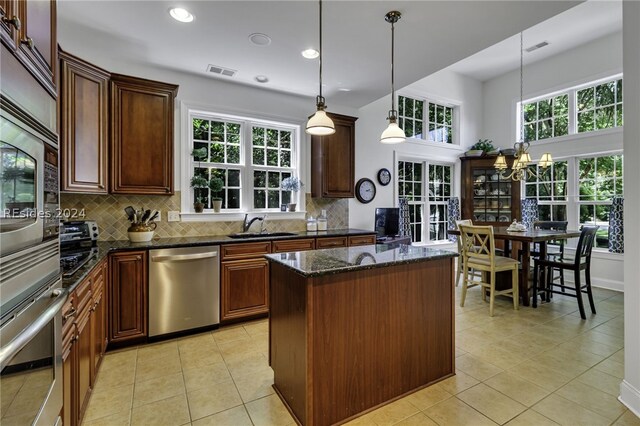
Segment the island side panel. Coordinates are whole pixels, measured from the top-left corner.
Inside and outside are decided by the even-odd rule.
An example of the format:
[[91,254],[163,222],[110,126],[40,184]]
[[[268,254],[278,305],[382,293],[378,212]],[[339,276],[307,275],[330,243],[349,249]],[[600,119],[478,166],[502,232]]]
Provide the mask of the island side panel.
[[452,258],[408,264],[315,277],[309,290],[312,303],[309,321],[311,337],[308,359],[312,360],[310,385],[312,413],[307,413],[312,421],[304,424],[327,425],[339,423],[359,413],[454,374],[453,329],[453,291]]
[[294,416],[304,422],[307,414],[306,398],[307,392],[307,341],[306,318],[307,289],[305,278],[277,263],[271,262],[270,269],[270,316],[269,320],[270,336],[270,364],[274,372],[274,387]]

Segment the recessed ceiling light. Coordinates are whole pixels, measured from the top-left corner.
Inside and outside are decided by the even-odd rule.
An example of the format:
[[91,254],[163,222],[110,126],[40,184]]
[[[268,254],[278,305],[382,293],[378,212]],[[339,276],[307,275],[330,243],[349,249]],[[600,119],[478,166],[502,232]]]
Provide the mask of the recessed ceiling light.
[[307,49],[301,52],[302,56],[308,59],[314,59],[318,57],[319,57],[319,53],[317,50],[313,49]]
[[249,38],[252,43],[256,45],[262,46],[266,46],[271,44],[271,38],[265,34],[259,33],[254,33],[250,35],[249,34]]
[[338,89],[339,91],[346,92],[350,92],[351,90],[352,89],[342,87]]
[[188,23],[186,22],[191,22],[194,20],[194,16],[187,10],[183,8],[176,7],[169,10],[170,15],[176,20],[178,21]]
[[256,81],[260,83],[267,83],[269,80],[267,76],[263,75],[257,75],[255,78]]

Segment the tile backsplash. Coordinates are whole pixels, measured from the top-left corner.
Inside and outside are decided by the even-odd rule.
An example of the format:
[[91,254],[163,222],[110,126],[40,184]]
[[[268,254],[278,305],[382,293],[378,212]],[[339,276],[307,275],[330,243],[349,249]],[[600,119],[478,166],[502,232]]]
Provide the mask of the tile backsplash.
[[[104,195],[61,193],[61,209],[67,209],[84,210],[85,217],[78,219],[92,220],[96,221],[100,228],[100,240],[104,241],[115,240],[126,240],[129,223],[125,218],[124,208],[130,205],[137,209],[144,208],[162,210],[162,219],[158,224],[155,236],[161,238],[189,236],[224,235],[241,231],[241,221],[191,222],[167,222],[167,212],[171,210],[180,211],[180,192],[176,191],[175,195],[169,196],[129,195]],[[327,211],[328,229],[339,229],[348,228],[348,199],[313,199],[310,193],[306,197],[306,208],[307,214],[317,218],[323,209]],[[301,219],[283,220],[270,220],[267,215],[265,228],[273,232],[289,231],[294,232],[306,230],[306,221]]]

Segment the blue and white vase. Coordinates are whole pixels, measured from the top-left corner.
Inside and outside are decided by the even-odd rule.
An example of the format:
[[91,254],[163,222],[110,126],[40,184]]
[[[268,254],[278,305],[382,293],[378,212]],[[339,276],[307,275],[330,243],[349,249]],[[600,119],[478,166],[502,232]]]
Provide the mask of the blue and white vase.
[[623,210],[624,198],[621,196],[614,196],[613,198],[609,216],[609,232],[608,251],[614,253],[624,253],[624,238],[623,215]]
[[[458,197],[451,197],[448,201],[448,230],[457,230],[456,221],[461,219],[460,205],[460,201]],[[448,240],[452,242],[457,242],[457,235],[449,235]]]
[[409,210],[408,199],[404,198],[400,198],[398,203],[399,205],[399,236],[403,237],[407,236],[412,237],[411,229],[410,214]]
[[537,199],[533,198],[527,198],[521,200],[521,221],[524,226],[528,229],[532,229],[534,222],[539,219],[538,204]]

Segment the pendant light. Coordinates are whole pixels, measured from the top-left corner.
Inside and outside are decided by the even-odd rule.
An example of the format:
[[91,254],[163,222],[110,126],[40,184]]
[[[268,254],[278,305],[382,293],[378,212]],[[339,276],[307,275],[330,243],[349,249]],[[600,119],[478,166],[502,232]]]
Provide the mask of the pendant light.
[[322,95],[322,0],[319,0],[319,94],[316,99],[317,112],[308,120],[305,131],[309,134],[319,136],[331,135],[331,134],[335,133],[335,127],[333,121],[327,115],[325,111],[325,99]]
[[384,144],[395,144],[405,142],[406,137],[404,131],[397,125],[397,112],[395,108],[395,104],[394,73],[394,25],[401,17],[401,13],[397,11],[390,11],[385,16],[385,21],[391,24],[391,84],[392,108],[389,112],[387,120],[389,121],[389,125],[383,132],[379,141]]
[[[537,174],[532,172],[528,166],[532,164],[532,160],[528,151],[530,147],[530,142],[524,140],[524,115],[523,92],[523,57],[524,53],[523,40],[523,32],[520,33],[520,130],[519,141],[514,144],[515,158],[513,165],[511,167],[512,171],[505,176],[504,172],[508,167],[505,156],[501,154],[498,156],[494,164],[494,168],[497,169],[503,178],[515,181],[525,180],[528,177],[538,178]],[[544,153],[538,164],[544,171],[554,163],[550,153]]]

